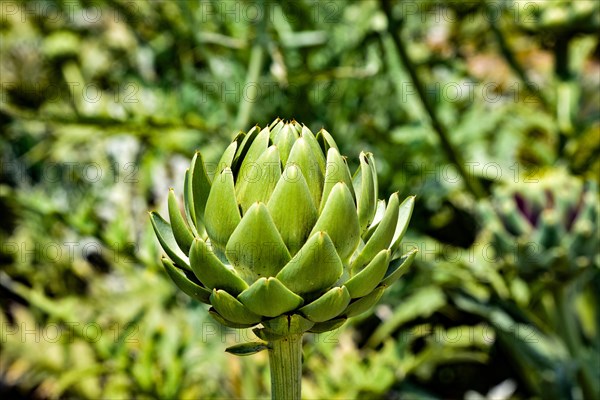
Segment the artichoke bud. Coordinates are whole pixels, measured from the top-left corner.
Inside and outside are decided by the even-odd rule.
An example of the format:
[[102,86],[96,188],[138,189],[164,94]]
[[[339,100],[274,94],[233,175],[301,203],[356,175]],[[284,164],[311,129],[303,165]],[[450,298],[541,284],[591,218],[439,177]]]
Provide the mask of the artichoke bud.
[[516,268],[523,280],[530,281],[545,278],[559,282],[573,278],[579,274],[584,267],[597,265],[597,240],[592,232],[598,232],[598,223],[599,205],[596,185],[592,182],[584,182],[562,170],[551,170],[537,177],[537,182],[522,182],[496,188],[490,203],[481,208],[481,216],[492,239],[492,244],[498,256],[506,261],[506,266]]
[[[229,327],[245,328],[261,324],[255,331],[261,339],[266,340],[307,331],[322,332],[340,327],[348,318],[367,311],[380,299],[384,289],[402,276],[415,258],[416,251],[400,254],[400,243],[408,225],[414,204],[414,196],[401,202],[396,192],[387,201],[377,200],[378,185],[375,160],[371,153],[360,153],[358,170],[352,175],[331,134],[323,129],[316,135],[295,121],[287,122],[277,119],[263,129],[256,126],[246,133],[239,133],[226,149],[216,164],[209,165],[198,151],[194,156],[184,181],[183,208],[173,189],[168,194],[169,223],[156,213],[151,213],[151,222],[157,237],[168,258],[163,260],[166,271],[179,288],[193,298],[211,305],[210,314],[219,322]],[[232,351],[239,354],[250,353],[263,346],[254,344]]]

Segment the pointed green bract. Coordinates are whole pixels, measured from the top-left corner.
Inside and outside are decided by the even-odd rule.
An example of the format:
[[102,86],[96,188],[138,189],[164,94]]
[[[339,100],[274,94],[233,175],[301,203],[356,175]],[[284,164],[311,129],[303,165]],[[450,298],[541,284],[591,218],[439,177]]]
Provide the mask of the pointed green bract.
[[334,330],[339,328],[347,321],[347,317],[342,317],[319,323],[315,323],[308,332],[315,333],[321,333]]
[[239,324],[255,324],[261,321],[261,317],[260,316],[252,312],[239,301],[224,290],[213,289],[212,293],[210,297],[210,302],[217,312],[224,318],[232,322]]
[[413,249],[403,256],[398,259],[391,262],[387,270],[381,283],[382,285],[389,286],[405,274],[415,258],[417,253],[417,249]]
[[305,138],[301,136],[294,144],[286,164],[286,167],[290,165],[297,165],[300,169],[307,182],[315,206],[318,207],[321,199],[323,183],[323,174],[316,159],[311,150]]
[[264,321],[263,324],[264,328],[268,330],[272,333],[281,336],[286,336],[304,333],[311,328],[314,324],[313,322],[297,314],[293,314],[291,315],[282,315],[278,317]]
[[415,196],[410,196],[401,203],[399,207],[398,219],[394,235],[392,239],[391,243],[392,256],[399,249],[401,241],[408,227],[409,222],[412,215],[415,200]]
[[354,202],[355,196],[351,177],[346,162],[335,148],[330,148],[327,154],[327,162],[322,197],[320,207],[321,212],[333,187],[339,182],[344,182],[350,191]]
[[360,166],[354,175],[353,181],[354,185],[354,190],[356,194],[356,200],[361,232],[364,232],[369,226],[373,220],[375,213],[377,194],[375,191],[375,183],[373,180],[373,172],[370,166],[365,153],[360,153]]
[[366,267],[347,281],[344,285],[348,290],[352,298],[359,298],[367,295],[377,287],[383,278],[388,268],[390,256],[390,250],[381,250]]
[[191,244],[194,238],[180,211],[178,202],[173,189],[170,188],[168,198],[168,209],[170,222],[173,234],[176,241],[181,250],[185,253],[189,252]]
[[231,328],[238,329],[244,329],[252,327],[256,325],[256,323],[249,323],[244,324],[240,323],[236,323],[226,319],[215,310],[213,306],[209,310],[209,315],[218,322],[224,326]]
[[204,221],[204,214],[207,200],[211,187],[211,182],[208,176],[204,162],[204,161],[200,152],[196,152],[192,161],[190,173],[191,177],[191,188],[192,190],[194,214],[196,218],[197,228],[199,223]]
[[189,260],[192,270],[201,283],[210,289],[222,289],[235,296],[236,296],[248,287],[245,281],[240,278],[235,272],[227,268],[215,255],[202,239],[196,238],[191,247]]
[[156,235],[164,251],[179,267],[191,270],[188,257],[185,255],[179,247],[176,241],[172,230],[170,224],[163,219],[157,212],[151,212],[150,215],[151,222]]
[[194,210],[193,205],[193,198],[190,169],[189,168],[185,170],[184,181],[184,186],[183,190],[184,202],[184,208],[186,220],[188,225],[192,230],[194,234],[197,234],[198,232],[196,228],[196,219]]
[[364,297],[358,299],[352,302],[346,309],[342,314],[348,318],[356,316],[363,313],[367,311],[371,308],[378,302],[382,295],[385,288],[386,287],[380,286],[368,295]]
[[254,162],[244,164],[236,180],[236,192],[238,201],[242,208],[242,213],[245,213],[252,204],[256,202],[262,202],[267,203],[281,175],[281,165],[279,157],[279,152],[276,146],[271,146]]
[[284,286],[280,281],[273,277],[268,278],[260,278],[247,289],[238,296],[239,300],[250,310],[254,313],[268,317],[275,317],[295,309],[302,305],[303,299]]
[[243,160],[248,151],[249,148],[256,137],[260,129],[258,126],[254,126],[245,135],[242,140],[237,149],[231,168],[236,176]]
[[209,304],[209,298],[211,294],[210,290],[203,287],[190,280],[185,274],[185,273],[176,267],[170,260],[163,258],[162,261],[166,271],[169,276],[181,290],[189,296],[204,303]]
[[311,235],[319,231],[325,231],[330,236],[341,259],[345,263],[352,254],[356,248],[360,239],[360,229],[357,216],[356,211],[352,197],[348,188],[343,182],[339,182],[333,187],[321,214],[318,219],[311,233]]
[[294,165],[290,165],[285,170],[282,177],[278,182],[267,205],[268,209],[279,232],[291,255],[297,254],[297,252],[305,242],[307,237],[317,218],[317,211],[314,204],[306,181],[299,168]]
[[283,165],[286,165],[289,155],[294,144],[298,137],[298,135],[289,125],[285,125],[278,133],[273,140],[274,144],[278,147]]
[[207,200],[207,205],[205,214],[205,218],[206,229],[212,243],[219,248],[224,249],[231,235],[240,222],[241,218],[236,200],[232,170],[226,167],[219,176],[215,177],[210,193]]
[[334,284],[341,275],[343,270],[342,262],[337,254],[333,243],[326,232],[317,232],[310,237],[306,243],[292,259],[276,276],[284,285],[295,293],[302,295],[319,291],[327,288]]
[[228,259],[242,278],[248,282],[252,282],[261,277],[268,277],[275,276],[284,265],[289,261],[291,257],[264,203],[254,203],[246,213],[232,234],[226,246],[226,255]]
[[342,286],[343,287],[334,287],[311,303],[299,309],[300,313],[313,322],[323,322],[334,318],[343,312],[350,303],[351,297],[346,287]]
[[334,148],[339,151],[339,150],[335,141],[328,131],[324,130],[326,129],[321,129],[317,134],[316,138],[320,145],[322,149],[323,153],[327,153],[330,148]]
[[314,134],[305,126],[303,126],[301,132],[302,136],[308,145],[317,162],[322,173],[324,176],[326,169],[326,161],[325,156]]
[[227,167],[231,168],[233,163],[234,158],[238,147],[238,143],[234,141],[227,148],[221,157],[216,167],[215,173],[212,175],[219,176],[222,171]]
[[389,248],[390,244],[395,232],[395,228],[398,220],[399,206],[399,202],[397,193],[394,193],[390,198],[386,210],[382,219],[375,231],[355,260],[352,263],[351,269],[353,273],[357,273],[379,252],[383,249]]
[[236,181],[241,173],[252,164],[256,162],[269,146],[270,132],[268,128],[264,128],[258,133],[252,142],[241,162],[238,172],[236,175]]

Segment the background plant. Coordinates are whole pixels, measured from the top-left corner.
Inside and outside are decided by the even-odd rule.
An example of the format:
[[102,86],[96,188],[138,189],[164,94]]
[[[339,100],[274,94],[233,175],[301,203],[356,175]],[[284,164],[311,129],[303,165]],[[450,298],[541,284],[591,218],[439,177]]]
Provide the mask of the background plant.
[[[258,368],[245,368],[242,360],[223,354],[222,349],[240,340],[228,330],[213,333],[224,340],[204,340],[198,327],[208,318],[202,309],[175,292],[157,262],[159,251],[146,218],[149,207],[165,213],[167,184],[183,182],[183,173],[196,148],[213,162],[238,130],[256,123],[264,125],[278,116],[303,121],[315,132],[325,125],[335,134],[342,154],[357,154],[363,148],[377,154],[382,198],[400,188],[400,197],[418,195],[405,245],[420,248],[412,273],[384,297],[374,314],[354,322],[333,336],[309,338],[305,346],[307,371],[304,384],[306,397],[466,397],[504,391],[516,397],[579,395],[581,388],[577,375],[583,359],[571,353],[560,332],[544,323],[559,317],[528,310],[533,293],[547,299],[552,285],[521,276],[508,254],[495,253],[491,228],[481,211],[507,183],[520,182],[522,192],[536,192],[538,172],[559,167],[567,171],[567,181],[598,180],[599,157],[598,6],[594,1],[510,2],[353,2],[242,3],[231,15],[217,2],[14,2],[0,4],[1,131],[0,241],[2,325],[0,366],[3,393],[37,398],[118,396],[129,397],[259,397],[267,394],[266,359],[257,358]],[[571,306],[589,360],[598,372],[598,270],[592,268],[573,283],[581,289]],[[91,329],[50,342],[53,324],[67,329],[72,322],[100,325],[103,339],[94,343]],[[20,327],[45,333],[45,341],[18,334]],[[376,372],[379,379],[366,379],[367,370]],[[262,8],[269,11],[258,18],[252,11]],[[599,242],[596,229],[589,243]]]

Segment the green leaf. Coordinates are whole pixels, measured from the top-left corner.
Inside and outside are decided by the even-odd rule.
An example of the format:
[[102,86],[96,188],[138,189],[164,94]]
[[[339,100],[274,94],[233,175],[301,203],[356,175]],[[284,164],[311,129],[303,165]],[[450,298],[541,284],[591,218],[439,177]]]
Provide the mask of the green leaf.
[[241,162],[237,175],[236,173],[236,180],[238,180],[241,173],[248,168],[248,166],[256,162],[269,146],[270,134],[269,128],[267,127],[259,132],[256,136],[243,158],[238,161]]
[[176,267],[170,260],[163,258],[162,262],[168,275],[181,290],[189,296],[206,304],[210,304],[209,299],[211,292],[207,289],[190,280],[183,271]]
[[182,252],[177,243],[173,234],[170,224],[163,219],[157,212],[151,212],[150,215],[151,222],[155,233],[164,251],[179,267],[191,270],[188,257]]
[[378,302],[382,295],[384,291],[385,287],[381,286],[372,291],[369,295],[358,299],[352,302],[346,309],[342,314],[349,318],[353,317],[368,311],[370,309]]
[[382,285],[389,286],[405,274],[415,258],[418,251],[417,249],[413,249],[401,257],[391,262],[387,270],[381,283]]
[[260,129],[258,126],[254,126],[244,135],[242,140],[238,147],[238,148],[234,157],[233,164],[231,168],[235,175],[236,175],[250,147],[257,136]]
[[221,315],[212,307],[209,310],[209,315],[210,313],[211,317],[224,326],[236,329],[244,329],[252,327],[256,325],[256,323],[245,323],[247,324],[236,323],[226,319]]
[[300,169],[307,182],[313,202],[318,208],[321,198],[324,178],[318,162],[309,145],[304,137],[301,137],[295,141],[286,164],[286,168],[290,165],[297,165]]
[[246,212],[251,205],[256,202],[262,202],[267,203],[273,191],[281,176],[281,163],[279,157],[279,152],[277,146],[273,145],[268,148],[255,162],[244,163],[236,180],[236,192],[238,201],[242,208],[242,214]]
[[345,264],[356,248],[360,239],[360,229],[356,210],[351,193],[346,184],[342,182],[338,182],[333,188],[321,213],[310,235],[318,231],[323,231],[327,232],[333,242],[338,253],[343,263]]
[[340,327],[347,321],[347,317],[341,317],[343,318],[338,318],[331,320],[315,324],[309,331],[313,333],[321,333],[334,330]]
[[365,153],[361,151],[360,158],[360,166],[354,176],[353,181],[356,197],[358,214],[361,232],[365,232],[373,220],[376,208],[377,194],[373,178],[374,174]]
[[[193,199],[193,195],[191,187],[191,174],[189,169],[186,169],[184,177],[184,185],[183,189],[184,203],[184,209],[187,222],[188,226],[193,230],[194,235],[198,234],[196,227],[196,218],[194,210]],[[199,232],[203,232],[202,228]]]
[[196,238],[191,246],[190,257],[191,268],[196,276],[200,281],[204,285],[210,289],[221,289],[226,291],[234,296],[236,296],[249,287],[236,273],[225,266],[215,255],[202,239]]
[[334,287],[311,303],[300,308],[299,312],[313,322],[323,322],[334,318],[343,312],[350,303],[351,297],[346,287],[342,286],[343,287]]
[[226,352],[239,356],[247,356],[255,354],[268,349],[268,343],[264,342],[250,342],[231,346],[225,349]]
[[261,277],[275,276],[284,265],[290,260],[291,256],[264,203],[254,203],[246,213],[230,238],[225,251],[228,260],[235,269],[246,282],[252,282]]
[[234,158],[237,150],[238,144],[235,140],[228,146],[222,155],[217,165],[215,172],[212,177],[217,176],[227,167],[231,168],[233,163]]
[[225,291],[214,289],[210,297],[210,302],[215,309],[221,316],[227,320],[237,324],[251,324],[253,325],[261,321],[261,317],[260,316],[252,312],[244,305],[234,297]]
[[250,310],[254,313],[268,317],[275,317],[295,309],[302,305],[303,299],[288,289],[277,279],[273,277],[267,278],[260,278],[247,289],[238,296],[238,299]]
[[211,182],[208,176],[202,156],[200,152],[196,152],[192,160],[190,173],[191,175],[191,187],[193,199],[194,214],[196,218],[197,228],[201,231],[201,227],[197,224],[204,221],[205,208],[211,187]]
[[273,138],[273,142],[279,150],[282,163],[286,165],[289,155],[293,146],[295,142],[299,137],[295,130],[288,124],[285,124],[277,134]]
[[373,257],[383,249],[388,248],[394,235],[399,213],[399,205],[398,194],[395,193],[390,196],[386,210],[382,219],[375,231],[357,257],[352,262],[351,273],[356,273],[361,270],[366,264],[370,262]]
[[317,211],[313,203],[309,189],[305,179],[298,167],[294,165],[288,166],[279,180],[267,205],[268,209],[279,232],[291,255],[295,255],[305,242],[307,237],[317,218]]
[[205,221],[206,229],[212,243],[219,248],[224,249],[230,237],[240,222],[241,218],[236,200],[232,170],[226,167],[214,181],[206,204]]
[[330,148],[335,148],[339,153],[339,150],[335,141],[329,132],[322,128],[317,134],[316,138],[319,143],[321,146],[323,153],[326,154]]
[[313,234],[301,249],[277,275],[277,277],[284,285],[295,293],[302,295],[319,291],[328,288],[336,282],[343,272],[343,265],[329,236],[326,232],[319,231]]
[[352,298],[357,298],[365,296],[373,291],[383,279],[388,268],[390,256],[390,250],[381,250],[365,268],[351,278],[344,284],[347,288]]
[[304,139],[308,145],[319,166],[321,173],[324,175],[326,171],[326,163],[325,154],[321,148],[314,134],[306,126],[302,126],[301,135]]
[[168,198],[168,209],[171,227],[175,239],[180,248],[184,253],[188,253],[194,237],[186,223],[180,211],[178,202],[173,189],[170,188]]
[[398,219],[395,231],[391,243],[392,256],[399,249],[403,237],[407,230],[411,217],[414,208],[415,196],[409,196],[400,204],[399,209]]
[[329,148],[327,155],[327,163],[324,181],[324,186],[321,200],[320,209],[321,212],[334,185],[340,182],[344,182],[350,191],[354,202],[355,198],[354,190],[352,184],[352,179],[346,162],[335,148]]

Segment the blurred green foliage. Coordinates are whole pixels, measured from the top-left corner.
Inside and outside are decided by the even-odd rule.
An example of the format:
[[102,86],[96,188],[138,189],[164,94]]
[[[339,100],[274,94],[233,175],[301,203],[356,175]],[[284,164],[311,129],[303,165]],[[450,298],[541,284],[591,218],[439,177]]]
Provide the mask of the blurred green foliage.
[[[358,318],[335,333],[309,336],[305,345],[304,395],[308,398],[599,398],[600,338],[597,185],[600,162],[600,90],[599,4],[594,1],[358,1],[196,1],[1,1],[0,5],[0,209],[0,394],[5,398],[258,398],[268,396],[267,361],[263,354],[241,359],[223,353],[227,345],[249,340],[253,333],[222,329],[203,308],[178,292],[159,265],[159,249],[148,223],[147,210],[165,211],[168,187],[181,183],[185,167],[197,148],[213,162],[236,132],[256,123],[263,126],[276,117],[294,118],[317,131],[322,125],[330,131],[355,168],[360,149],[376,153],[383,198],[397,189],[402,196],[417,194],[417,205],[404,246],[421,250],[412,271],[388,291],[372,315]],[[520,199],[529,199],[541,210],[580,210],[583,197],[587,208],[575,232],[534,225],[511,229]],[[524,241],[539,251],[522,254],[518,245]],[[587,197],[577,196],[585,180]]]

